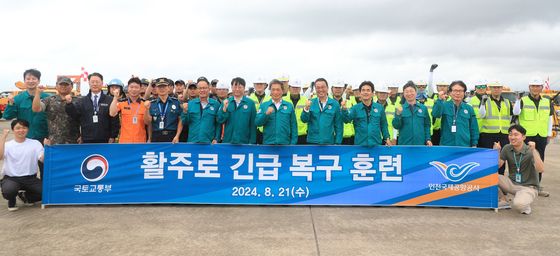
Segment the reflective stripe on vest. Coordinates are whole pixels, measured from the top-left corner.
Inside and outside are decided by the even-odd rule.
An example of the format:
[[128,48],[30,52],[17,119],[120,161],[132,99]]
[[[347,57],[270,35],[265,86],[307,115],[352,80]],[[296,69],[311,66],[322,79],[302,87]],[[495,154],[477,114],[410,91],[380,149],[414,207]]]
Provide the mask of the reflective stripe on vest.
[[500,107],[499,111],[497,105],[492,99],[487,99],[485,104],[486,110],[486,114],[485,118],[480,119],[480,132],[487,133],[500,133],[507,134],[507,131],[510,125],[511,118],[510,111],[511,104],[508,99],[504,99],[500,103]]
[[307,134],[307,124],[302,122],[301,119],[301,112],[302,114],[304,108],[307,101],[306,97],[302,95],[300,95],[300,99],[298,101],[296,106],[292,101],[289,92],[287,95],[283,97],[283,101],[284,100],[291,103],[294,105],[294,111],[295,111],[298,130],[298,136],[305,135]]
[[385,112],[388,125],[388,129],[390,136],[391,140],[394,136],[393,136],[394,131],[392,123],[393,118],[394,120],[395,114],[395,109],[396,109],[395,105],[390,104],[388,99],[387,104],[387,105],[385,109]]
[[[354,127],[353,122],[349,122],[351,123],[344,123],[343,126],[343,138],[349,138],[355,135],[355,131]],[[346,101],[346,105],[347,109],[349,109],[353,106],[357,104],[357,103],[354,96],[349,96],[351,97],[347,100]]]
[[549,99],[544,98],[540,97],[538,110],[537,108],[532,100],[527,96],[525,96],[521,99],[523,103],[523,107],[519,116],[519,121],[520,125],[524,127],[527,131],[527,136],[536,136],[537,134],[545,138],[548,134],[548,125],[550,113],[550,103]]
[[[254,101],[257,112],[260,108],[260,104],[265,102],[271,100],[271,98],[270,96],[265,94],[265,95],[262,100],[262,102],[260,102],[259,103],[258,98],[255,93],[252,93],[249,97],[250,99]],[[256,128],[262,133],[263,131],[263,126],[260,126]]]

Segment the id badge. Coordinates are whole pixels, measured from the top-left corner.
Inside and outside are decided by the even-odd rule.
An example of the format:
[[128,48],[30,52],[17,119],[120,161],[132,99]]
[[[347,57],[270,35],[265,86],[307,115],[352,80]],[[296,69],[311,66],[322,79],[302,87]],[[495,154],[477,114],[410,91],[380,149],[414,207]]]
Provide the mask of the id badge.
[[456,125],[452,125],[451,127],[451,131],[452,133],[456,133]]
[[159,123],[159,129],[164,129],[164,123],[165,122],[161,121]]
[[98,115],[93,115],[93,123],[98,123]]
[[137,124],[137,117],[135,116],[133,116],[132,121],[133,124]]
[[517,183],[521,183],[522,179],[521,178],[521,173],[516,173],[515,176],[515,180]]

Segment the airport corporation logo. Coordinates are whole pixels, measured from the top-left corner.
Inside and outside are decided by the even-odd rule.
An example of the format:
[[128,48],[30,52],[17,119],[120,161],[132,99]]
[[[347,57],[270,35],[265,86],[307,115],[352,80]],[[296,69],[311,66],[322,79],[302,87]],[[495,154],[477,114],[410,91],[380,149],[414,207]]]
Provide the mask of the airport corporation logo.
[[465,178],[471,170],[480,165],[479,163],[474,162],[470,162],[460,166],[456,164],[451,164],[448,166],[445,164],[438,161],[433,161],[428,164],[433,166],[441,173],[443,177],[450,181],[454,182],[458,182]]
[[107,159],[101,155],[97,154],[93,154],[84,159],[81,166],[81,174],[87,181],[94,182],[98,181],[104,178],[108,172],[109,166]]

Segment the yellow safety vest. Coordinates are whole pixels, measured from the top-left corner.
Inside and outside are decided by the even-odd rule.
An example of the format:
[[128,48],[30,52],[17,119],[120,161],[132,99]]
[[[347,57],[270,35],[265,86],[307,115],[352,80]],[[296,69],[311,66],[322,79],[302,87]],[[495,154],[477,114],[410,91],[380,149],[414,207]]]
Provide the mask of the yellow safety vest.
[[387,98],[385,110],[386,117],[388,124],[388,128],[391,140],[392,139],[395,137],[394,134],[394,129],[392,123],[392,122],[395,117],[395,111],[397,106],[401,106],[400,99],[400,97],[397,97],[397,99],[395,102],[395,104],[392,104],[389,98]]
[[500,107],[499,111],[495,101],[489,98],[485,102],[486,110],[486,117],[479,119],[482,124],[478,126],[481,126],[480,132],[485,133],[497,133],[508,134],[508,130],[511,122],[511,115],[510,110],[511,104],[508,99],[503,99],[500,103]]
[[520,125],[524,127],[527,131],[526,136],[534,136],[539,135],[542,137],[548,137],[548,123],[550,119],[550,100],[542,97],[540,97],[538,109],[532,100],[527,96],[522,97],[523,107],[519,116],[519,121]]
[[[432,112],[435,101],[433,99],[429,98],[427,98],[423,104],[427,107],[430,119],[430,122],[433,122]],[[430,134],[433,135],[433,125],[431,125],[430,128]]]
[[[349,138],[355,135],[355,133],[354,126],[352,122],[348,123],[345,123],[343,129],[343,138]],[[351,97],[347,100],[346,101],[346,108],[349,109],[353,106],[357,104],[357,102],[354,96],[349,96]]]
[[[254,101],[257,112],[260,108],[260,104],[263,102],[265,102],[271,100],[271,97],[269,95],[265,95],[261,103],[259,103],[258,99],[255,93],[252,93],[249,97],[250,99]],[[262,133],[263,132],[263,128],[264,127],[260,126],[256,128]]]
[[480,117],[479,116],[479,108],[481,103],[480,99],[476,96],[473,96],[469,102],[468,104],[473,107],[474,112],[475,112],[478,123],[479,129],[482,133],[482,121]]
[[298,136],[305,135],[307,134],[307,124],[302,122],[301,119],[301,114],[303,111],[308,98],[300,94],[300,98],[296,105],[293,104],[291,97],[289,92],[287,95],[283,97],[283,100],[292,103],[294,106],[296,117],[298,129]]

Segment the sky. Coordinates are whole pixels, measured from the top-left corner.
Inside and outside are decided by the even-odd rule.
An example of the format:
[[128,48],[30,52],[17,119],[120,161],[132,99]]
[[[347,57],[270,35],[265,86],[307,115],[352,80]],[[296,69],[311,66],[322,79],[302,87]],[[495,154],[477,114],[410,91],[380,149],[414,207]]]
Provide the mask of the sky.
[[57,75],[79,75],[83,66],[89,73],[98,72],[104,75],[106,82],[115,77],[126,82],[133,75],[145,78],[167,77],[173,79],[194,80],[200,76],[229,82],[234,77],[241,76],[250,83],[258,78],[269,80],[285,75],[305,83],[324,76],[329,82],[342,81],[354,86],[365,80],[372,80],[376,86],[390,84],[402,85],[409,80],[428,80],[428,69],[433,62],[439,65],[434,74],[435,81],[465,80],[470,87],[477,81],[497,81],[518,90],[525,90],[529,81],[536,77],[550,80],[552,89],[560,90],[560,1],[519,1],[515,0],[469,1],[402,1],[398,0],[360,1],[353,0],[335,1],[300,0],[266,1],[211,1],[142,1],[77,1],[18,1],[0,0],[0,87],[2,91],[15,89],[14,83],[21,80],[25,69],[36,68],[42,72],[41,84],[54,85]]

